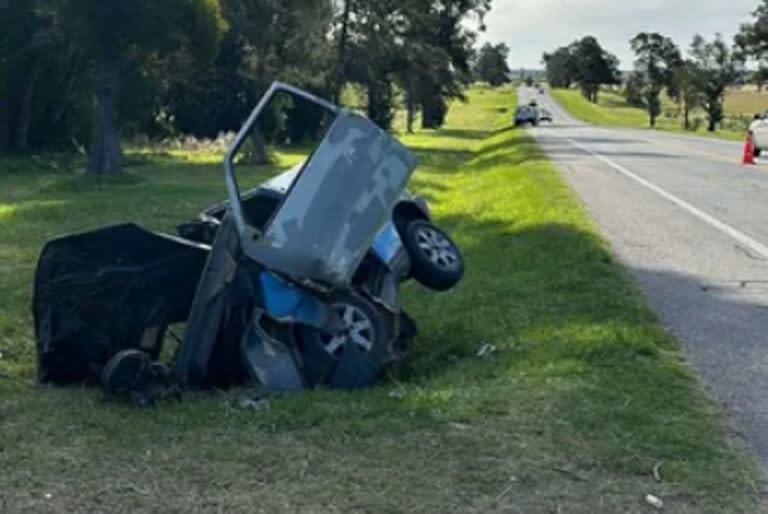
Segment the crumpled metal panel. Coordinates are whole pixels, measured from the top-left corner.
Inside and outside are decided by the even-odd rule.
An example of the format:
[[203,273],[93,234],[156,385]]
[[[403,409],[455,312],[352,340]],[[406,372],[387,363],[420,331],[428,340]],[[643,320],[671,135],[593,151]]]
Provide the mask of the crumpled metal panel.
[[154,334],[160,339],[166,325],[185,321],[189,314],[196,285],[208,256],[209,248],[169,236],[153,233],[132,224],[125,224],[60,238],[47,243],[40,256],[35,277],[33,305],[38,357],[38,380],[42,383],[66,384],[96,381],[102,368],[113,355],[122,349],[138,348],[145,336]]
[[389,218],[392,208],[402,195],[416,165],[415,155],[369,120],[351,113],[343,113],[336,119],[325,137],[293,184],[284,202],[259,240],[246,243],[245,251],[250,257],[268,268],[295,278],[312,280],[338,287],[347,287],[377,233]]

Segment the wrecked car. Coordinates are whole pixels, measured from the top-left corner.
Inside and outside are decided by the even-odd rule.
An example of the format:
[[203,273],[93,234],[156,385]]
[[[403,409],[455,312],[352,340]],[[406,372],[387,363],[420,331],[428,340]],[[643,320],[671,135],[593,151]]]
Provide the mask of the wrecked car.
[[[295,391],[315,387],[353,389],[373,386],[383,370],[406,355],[416,334],[416,324],[402,309],[399,284],[411,279],[435,291],[447,291],[460,282],[465,266],[460,252],[448,235],[431,222],[426,202],[405,190],[417,161],[408,149],[369,120],[287,84],[275,83],[260,101],[236,137],[224,160],[227,200],[204,210],[196,219],[178,226],[178,236],[154,233],[129,223],[52,240],[42,250],[35,279],[33,306],[38,355],[38,380],[42,383],[65,384],[100,381],[108,392],[127,396],[146,404],[169,390],[232,386],[253,383],[274,391]],[[299,165],[241,194],[240,171],[248,168],[243,152],[250,144],[262,144],[270,134],[296,143],[299,130],[316,135],[317,141]],[[184,326],[169,366],[159,362],[175,326]],[[299,105],[309,110],[299,115]]]

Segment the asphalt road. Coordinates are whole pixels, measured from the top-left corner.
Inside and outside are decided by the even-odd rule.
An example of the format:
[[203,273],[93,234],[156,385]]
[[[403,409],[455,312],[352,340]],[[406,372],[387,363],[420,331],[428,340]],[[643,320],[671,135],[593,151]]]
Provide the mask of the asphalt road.
[[741,144],[700,137],[692,137],[647,130],[597,128],[574,120],[548,94],[540,95],[534,89],[520,89],[520,104],[535,100],[554,115],[554,123],[530,129],[579,196],[611,244],[617,257],[628,267],[664,325],[679,339],[688,357],[710,391],[730,413],[734,429],[743,436],[756,453],[764,471],[768,474],[768,166],[741,166]]

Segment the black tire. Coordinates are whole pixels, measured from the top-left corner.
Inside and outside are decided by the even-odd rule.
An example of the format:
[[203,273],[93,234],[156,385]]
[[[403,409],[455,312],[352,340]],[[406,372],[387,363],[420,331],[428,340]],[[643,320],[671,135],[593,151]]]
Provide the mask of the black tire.
[[461,253],[457,246],[446,233],[427,221],[421,220],[412,221],[406,228],[403,242],[411,260],[411,273],[413,278],[425,287],[438,291],[446,291],[456,286],[462,278],[464,273],[464,265]]
[[107,364],[102,371],[101,376],[101,382],[103,390],[108,394],[113,395],[125,395],[136,389],[141,381],[143,376],[152,364],[150,358],[146,353],[139,350],[131,349],[118,352]]
[[[336,311],[343,323],[337,334],[327,334],[310,327],[301,326],[296,329],[295,336],[301,358],[304,377],[314,386],[325,386],[333,388],[350,389],[369,387],[373,385],[381,369],[395,358],[393,339],[389,325],[389,315],[378,308],[371,302],[356,294],[341,293],[334,296],[329,303]],[[364,366],[342,369],[340,363],[365,362]]]
[[762,149],[758,148],[755,148],[754,151],[754,157],[759,158],[762,153]]

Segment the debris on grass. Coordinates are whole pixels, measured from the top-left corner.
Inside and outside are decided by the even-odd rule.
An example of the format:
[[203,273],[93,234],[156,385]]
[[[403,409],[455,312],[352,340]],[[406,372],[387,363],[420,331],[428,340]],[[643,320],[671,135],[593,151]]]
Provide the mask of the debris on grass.
[[495,498],[495,502],[498,502],[508,494],[510,493],[514,486],[518,482],[518,478],[516,476],[512,475],[509,480],[509,485],[498,494]]
[[649,505],[658,510],[662,509],[664,505],[663,501],[659,498],[651,494],[647,494],[645,498],[645,502]]
[[661,483],[662,482],[662,478],[660,473],[660,469],[663,463],[659,462],[654,465],[652,470],[652,474],[654,479],[657,483]]
[[584,482],[588,481],[587,477],[576,471],[572,469],[565,467],[560,466],[556,466],[552,468],[552,469],[573,479],[577,481]]
[[238,407],[242,409],[250,410],[256,412],[265,411],[271,409],[271,403],[265,398],[255,397],[253,398],[243,398],[238,401]]
[[401,400],[405,397],[405,391],[401,389],[395,389],[391,391],[390,391],[388,395],[389,397],[394,399]]
[[489,357],[497,351],[496,346],[491,344],[485,343],[480,349],[476,355],[480,358],[485,358]]

